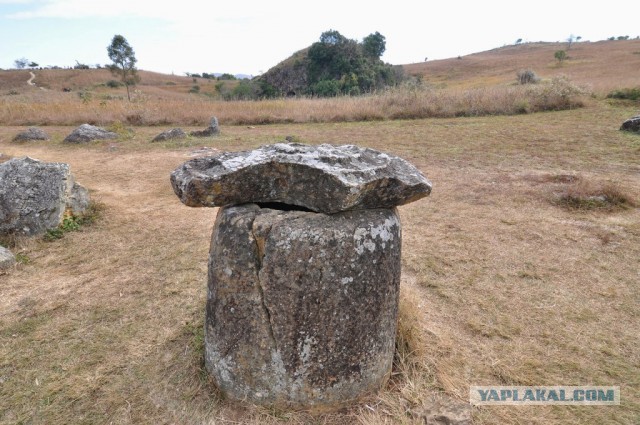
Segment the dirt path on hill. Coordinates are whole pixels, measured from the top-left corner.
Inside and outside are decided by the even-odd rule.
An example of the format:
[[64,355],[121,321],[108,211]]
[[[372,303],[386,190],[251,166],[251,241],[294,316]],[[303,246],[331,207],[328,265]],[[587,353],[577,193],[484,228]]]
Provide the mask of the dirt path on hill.
[[34,80],[36,76],[34,72],[30,71],[30,77],[28,81],[27,82],[28,85],[37,87],[42,90],[48,90],[43,87],[39,87],[32,81]]

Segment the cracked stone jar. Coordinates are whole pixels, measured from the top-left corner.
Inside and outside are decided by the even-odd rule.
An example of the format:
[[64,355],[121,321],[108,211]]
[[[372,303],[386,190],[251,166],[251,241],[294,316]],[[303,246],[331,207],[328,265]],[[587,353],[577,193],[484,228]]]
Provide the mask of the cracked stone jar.
[[347,404],[379,390],[390,375],[394,353],[400,276],[401,228],[397,209],[367,209],[327,214],[297,209],[286,205],[250,203],[220,208],[215,224],[210,249],[205,338],[205,363],[220,389],[229,397],[257,403],[290,408],[332,408]]

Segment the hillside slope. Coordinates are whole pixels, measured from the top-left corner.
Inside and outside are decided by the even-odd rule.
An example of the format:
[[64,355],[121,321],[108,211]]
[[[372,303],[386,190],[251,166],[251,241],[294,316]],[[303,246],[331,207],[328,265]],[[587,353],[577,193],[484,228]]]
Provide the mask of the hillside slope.
[[[529,43],[507,46],[456,58],[403,65],[406,73],[412,75],[422,75],[424,81],[442,88],[471,88],[513,84],[516,80],[516,73],[521,69],[532,69],[539,77],[547,79],[563,74],[578,84],[590,86],[596,93],[602,95],[614,89],[640,86],[640,40],[607,41],[574,43],[568,52],[568,59],[559,65],[554,57],[555,50],[566,50],[567,43]],[[138,88],[148,95],[158,98],[193,98],[195,93],[189,93],[195,85],[199,85],[197,97],[216,94],[215,80],[163,74],[140,70],[141,81]],[[110,89],[103,86],[110,80],[117,79],[106,69],[77,70],[73,69],[55,70],[33,70],[36,75],[35,83],[54,92],[60,92],[64,87],[73,90],[103,90],[112,94],[125,89]],[[2,70],[0,74],[0,96],[11,92],[21,93],[38,90],[26,84],[30,77],[29,70]],[[272,69],[276,71],[290,62],[286,60]],[[295,61],[304,50],[288,59]],[[277,78],[292,77],[274,72]],[[237,82],[225,81],[225,85],[234,86]]]
[[[562,74],[567,76],[576,83],[590,86],[597,94],[603,94],[614,89],[640,86],[640,40],[632,40],[587,42],[573,43],[568,51],[566,43],[528,43],[497,48],[492,50],[455,58],[404,65],[405,71],[412,75],[423,75],[423,80],[439,87],[451,87],[464,88],[483,87],[515,83],[518,70],[531,68],[540,78],[550,78]],[[568,59],[560,65],[554,57],[554,53],[559,50],[567,50]]]

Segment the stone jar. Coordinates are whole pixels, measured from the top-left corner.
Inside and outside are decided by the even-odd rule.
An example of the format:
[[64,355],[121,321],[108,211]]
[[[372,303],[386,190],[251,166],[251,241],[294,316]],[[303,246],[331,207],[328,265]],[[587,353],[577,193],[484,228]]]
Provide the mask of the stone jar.
[[369,209],[343,212],[331,215],[297,210],[286,210],[288,206],[264,207],[254,203],[220,208],[211,240],[205,334],[205,363],[221,390],[230,397],[262,404],[296,408],[317,408],[343,405],[375,392],[385,383],[391,371],[394,352],[400,276],[401,228],[396,209]]
[[326,144],[315,146],[292,143],[275,143],[251,151],[230,152],[186,162],[171,173],[171,182],[175,193],[185,205],[196,207],[220,207],[211,241],[205,331],[205,363],[220,389],[230,398],[279,407],[309,409],[331,409],[345,405],[375,392],[383,386],[391,371],[394,353],[401,263],[401,227],[396,207],[428,196],[432,184],[413,166],[401,158],[371,149],[351,145],[335,146]]

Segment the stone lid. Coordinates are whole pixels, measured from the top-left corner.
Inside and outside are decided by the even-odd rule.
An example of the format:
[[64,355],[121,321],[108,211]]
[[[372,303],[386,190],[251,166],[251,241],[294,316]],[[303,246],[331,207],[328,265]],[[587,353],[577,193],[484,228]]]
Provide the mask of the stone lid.
[[358,209],[390,208],[417,200],[428,195],[431,190],[431,184],[417,168],[399,157],[374,150],[353,145],[334,146],[326,144],[313,146],[296,143],[277,143],[249,151],[223,153],[217,156],[194,159],[186,162],[171,173],[171,182],[175,193],[185,205],[196,207],[211,207],[253,203],[280,203],[307,208],[313,211],[331,214],[342,211]]

